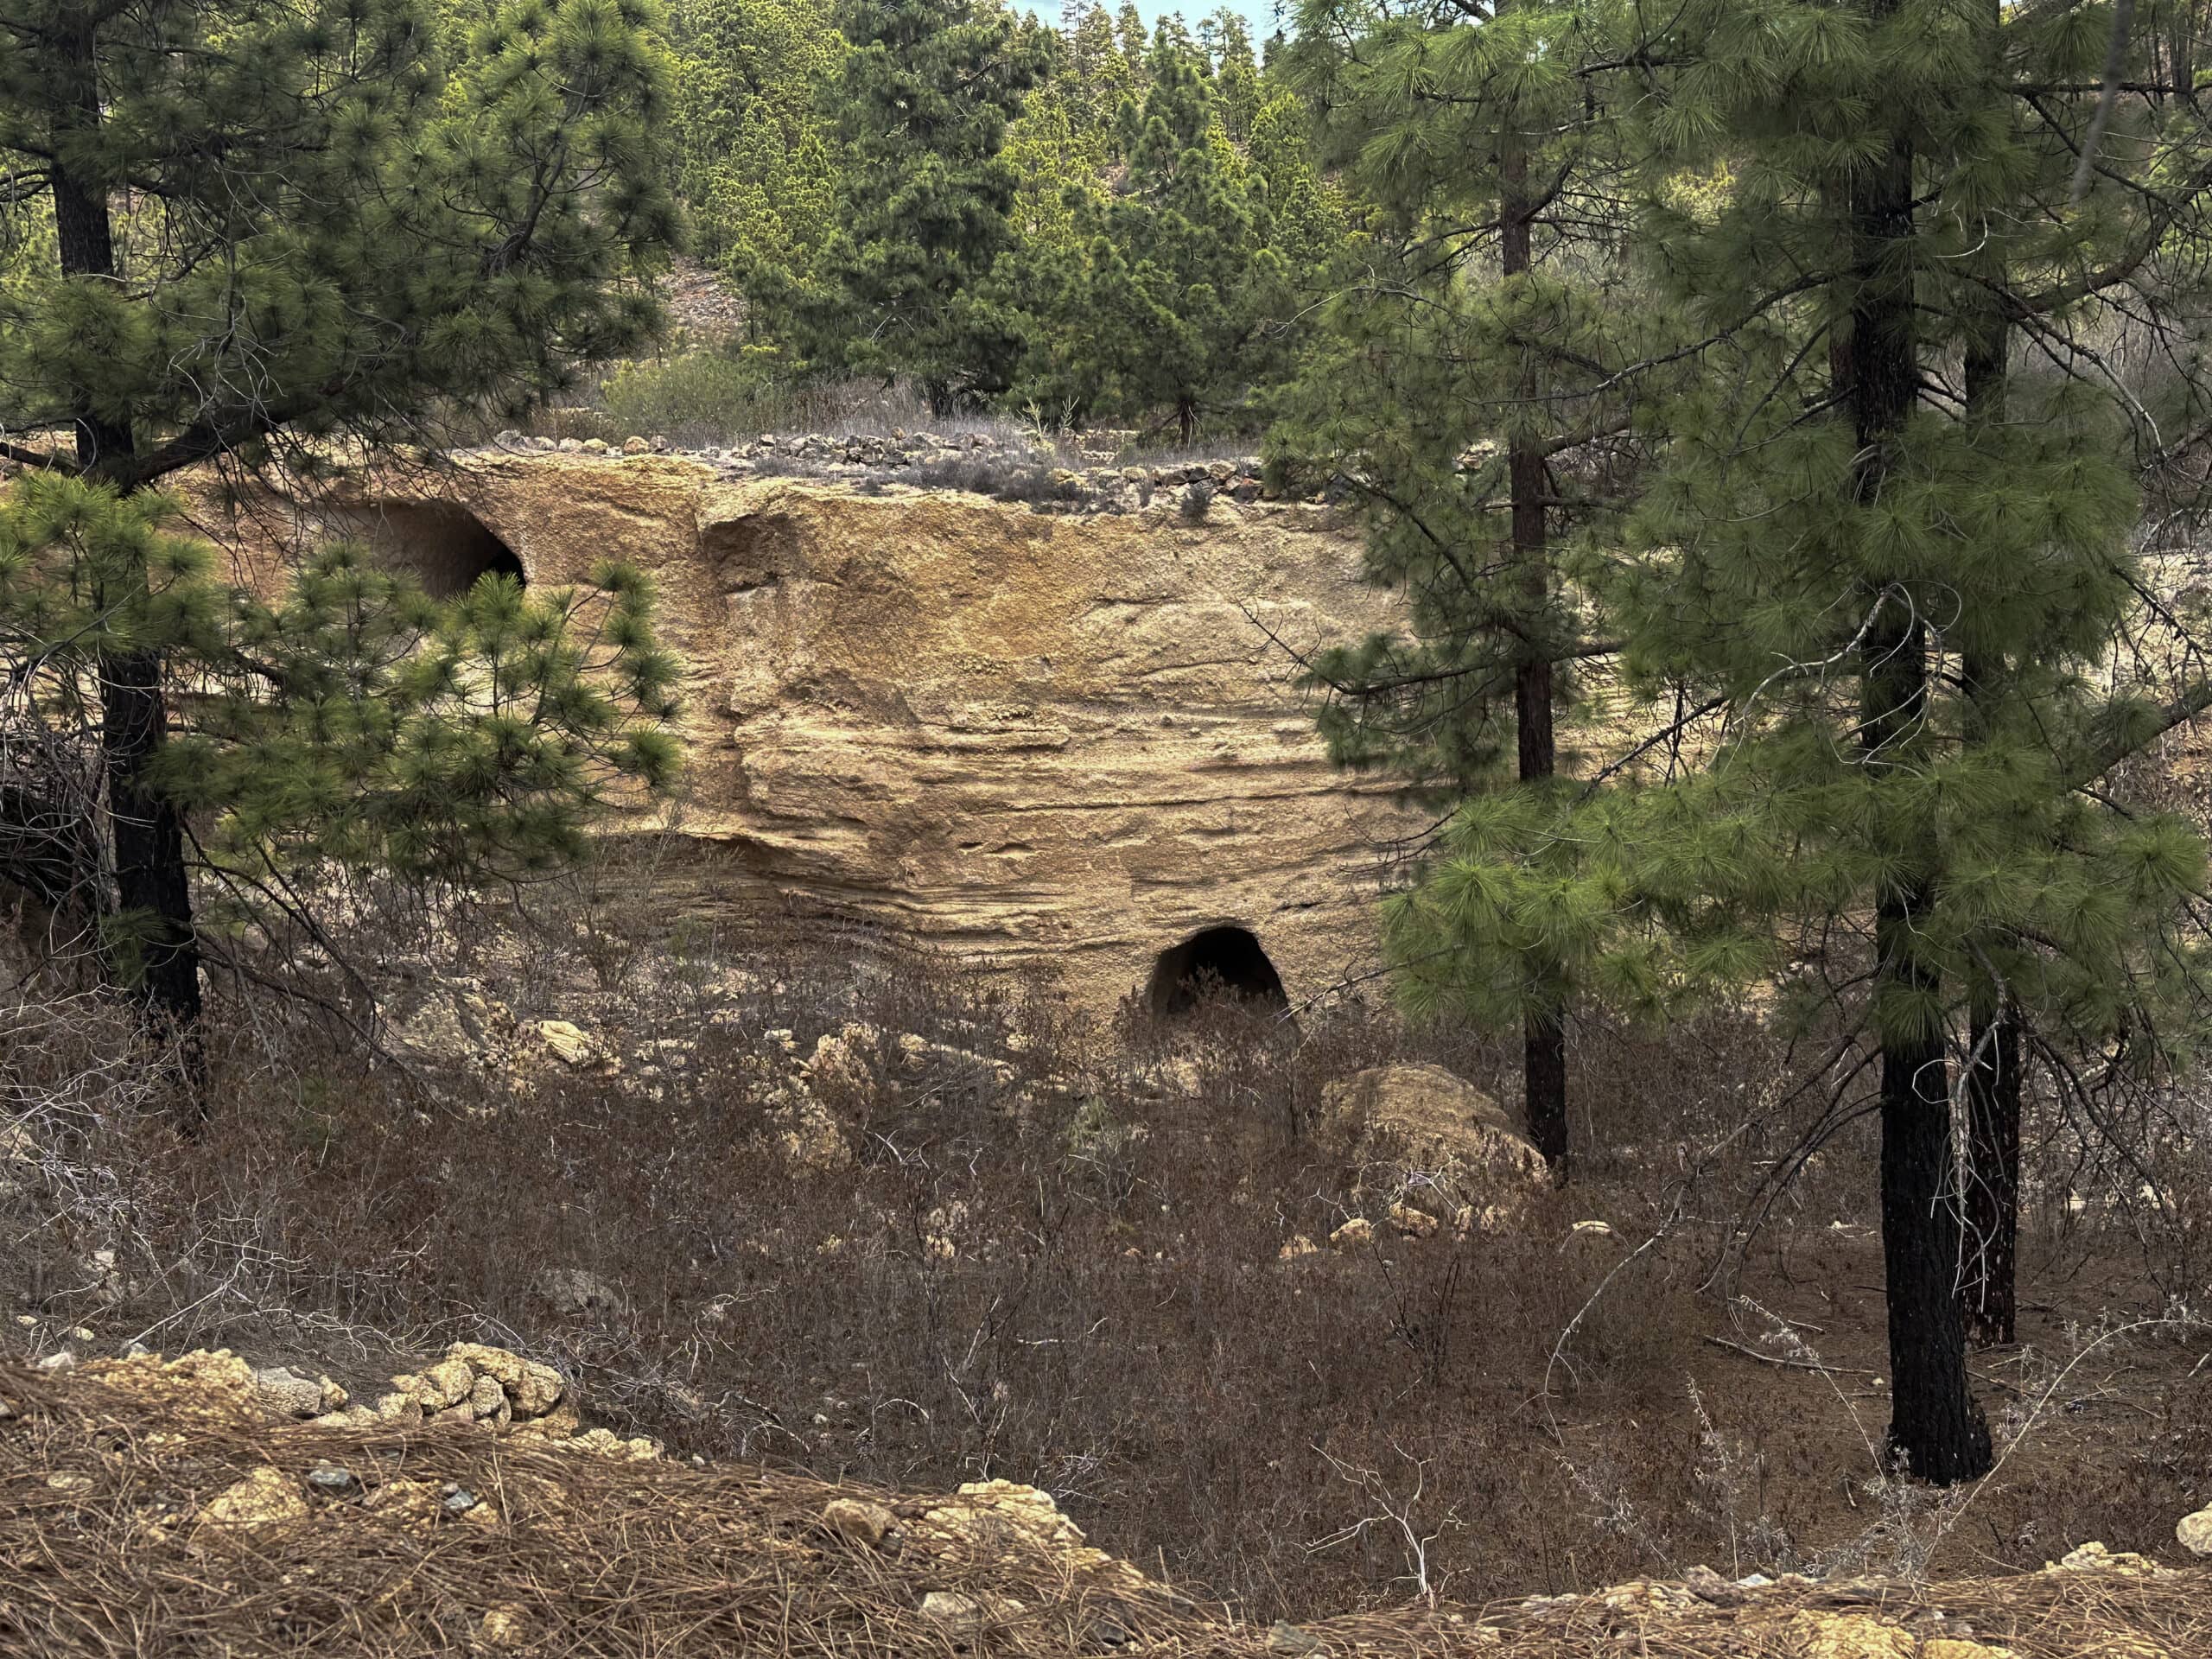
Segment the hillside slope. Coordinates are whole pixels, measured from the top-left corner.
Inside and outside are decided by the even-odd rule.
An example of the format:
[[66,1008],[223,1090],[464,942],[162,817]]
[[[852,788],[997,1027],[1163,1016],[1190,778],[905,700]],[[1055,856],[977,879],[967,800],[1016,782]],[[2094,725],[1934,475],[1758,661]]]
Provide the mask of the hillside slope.
[[257,1400],[251,1371],[226,1354],[95,1363],[71,1370],[0,1370],[0,1646],[11,1654],[719,1654],[772,1649],[788,1656],[1229,1654],[1311,1659],[1331,1654],[1542,1656],[1624,1653],[1806,1659],[2177,1659],[2212,1649],[2212,1574],[2164,1569],[2090,1545],[2037,1575],[1970,1582],[1728,1583],[1715,1573],[1477,1609],[1414,1608],[1259,1629],[1090,1548],[1044,1494],[994,1481],[948,1498],[906,1497],[747,1466],[690,1467],[586,1430],[549,1405],[550,1432],[474,1421],[467,1402],[436,1407],[441,1388],[522,1366],[513,1356],[475,1348],[410,1378],[378,1404],[294,1421]]

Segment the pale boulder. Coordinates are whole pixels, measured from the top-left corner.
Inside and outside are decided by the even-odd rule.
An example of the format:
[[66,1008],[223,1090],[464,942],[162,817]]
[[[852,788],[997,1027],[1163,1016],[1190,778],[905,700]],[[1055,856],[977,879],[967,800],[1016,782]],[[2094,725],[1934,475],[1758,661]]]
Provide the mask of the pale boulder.
[[2212,1506],[2183,1516],[2176,1526],[2177,1541],[2194,1556],[2212,1556]]
[[1489,1095],[1439,1065],[1415,1064],[1373,1068],[1325,1088],[1318,1133],[1361,1161],[1393,1161],[1418,1166],[1452,1166],[1472,1172],[1493,1168],[1508,1179],[1538,1184],[1547,1175],[1543,1160]]
[[263,1465],[217,1494],[200,1513],[203,1523],[215,1528],[251,1532],[297,1523],[308,1518],[309,1507],[297,1481],[277,1468]]

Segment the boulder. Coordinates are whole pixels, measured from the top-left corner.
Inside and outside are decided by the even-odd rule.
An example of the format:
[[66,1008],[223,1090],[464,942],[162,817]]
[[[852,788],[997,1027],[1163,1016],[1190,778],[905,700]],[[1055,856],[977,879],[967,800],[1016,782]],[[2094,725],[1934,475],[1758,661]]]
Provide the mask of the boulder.
[[530,1294],[556,1314],[570,1318],[598,1317],[619,1313],[626,1305],[619,1289],[595,1275],[579,1268],[550,1267],[539,1269],[529,1281]]
[[1374,1243],[1375,1230],[1372,1223],[1363,1217],[1354,1217],[1336,1228],[1330,1235],[1329,1243],[1332,1249],[1342,1250],[1364,1247]]
[[275,1416],[298,1419],[314,1417],[345,1403],[341,1389],[335,1405],[325,1406],[327,1379],[308,1378],[284,1367],[270,1367],[254,1371],[254,1384],[257,1399],[265,1411]]
[[1439,1065],[1412,1063],[1367,1070],[1325,1088],[1317,1134],[1324,1142],[1359,1165],[1392,1165],[1452,1177],[1458,1185],[1497,1184],[1533,1189],[1548,1179],[1545,1161],[1489,1095]]
[[2176,1536],[2178,1542],[2194,1556],[2212,1556],[2212,1507],[2208,1507],[2181,1517],[2176,1527]]
[[894,1513],[881,1504],[861,1499],[839,1498],[831,1500],[823,1509],[823,1520],[830,1530],[851,1541],[872,1548],[880,1547],[897,1523]]
[[550,1020],[535,1022],[534,1032],[548,1052],[563,1065],[572,1069],[609,1074],[620,1069],[618,1061],[595,1037],[567,1020]]
[[287,1525],[307,1519],[309,1507],[296,1481],[277,1468],[263,1465],[209,1500],[200,1516],[204,1525],[249,1532]]

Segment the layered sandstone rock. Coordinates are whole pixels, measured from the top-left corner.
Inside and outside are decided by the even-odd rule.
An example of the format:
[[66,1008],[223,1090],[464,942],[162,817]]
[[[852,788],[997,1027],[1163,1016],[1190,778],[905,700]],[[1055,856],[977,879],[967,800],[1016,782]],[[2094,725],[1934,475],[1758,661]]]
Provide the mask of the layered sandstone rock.
[[463,457],[448,471],[308,508],[248,503],[232,517],[232,539],[265,569],[286,537],[351,533],[449,592],[511,558],[533,585],[574,582],[609,555],[642,565],[659,582],[664,636],[689,664],[684,724],[690,753],[681,855],[658,863],[652,902],[667,912],[739,922],[768,911],[844,921],[1014,969],[1040,969],[1102,1012],[1147,984],[1162,955],[1213,927],[1248,930],[1272,967],[1294,1005],[1374,965],[1373,901],[1389,854],[1414,823],[1382,785],[1334,769],[1316,737],[1294,654],[1390,625],[1394,602],[1360,582],[1357,535],[1324,507],[1211,499],[1198,519],[1169,502],[1122,515],[1051,515],[969,493],[849,486],[742,474],[683,458],[489,454]]

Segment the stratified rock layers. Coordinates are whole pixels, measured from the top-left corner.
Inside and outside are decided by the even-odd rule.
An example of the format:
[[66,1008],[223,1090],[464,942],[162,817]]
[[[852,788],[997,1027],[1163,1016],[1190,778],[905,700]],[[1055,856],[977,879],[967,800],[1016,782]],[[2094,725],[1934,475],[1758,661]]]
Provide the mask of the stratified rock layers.
[[[1146,984],[1159,954],[1210,925],[1241,925],[1257,936],[1295,1004],[1375,965],[1375,898],[1389,857],[1414,822],[1383,785],[1332,767],[1318,740],[1297,654],[1391,626],[1395,602],[1359,581],[1359,541],[1338,514],[1304,505],[1212,501],[1197,523],[1167,505],[1126,515],[1048,515],[974,494],[887,487],[880,493],[727,472],[683,459],[478,456],[435,480],[293,524],[363,535],[419,568],[423,496],[462,504],[516,556],[533,586],[575,581],[608,556],[640,564],[659,582],[664,635],[688,662],[683,728],[690,749],[677,852],[655,865],[653,908],[741,925],[765,911],[854,924],[1014,971],[1039,970],[1102,1013]],[[244,543],[269,523],[238,518]]]

